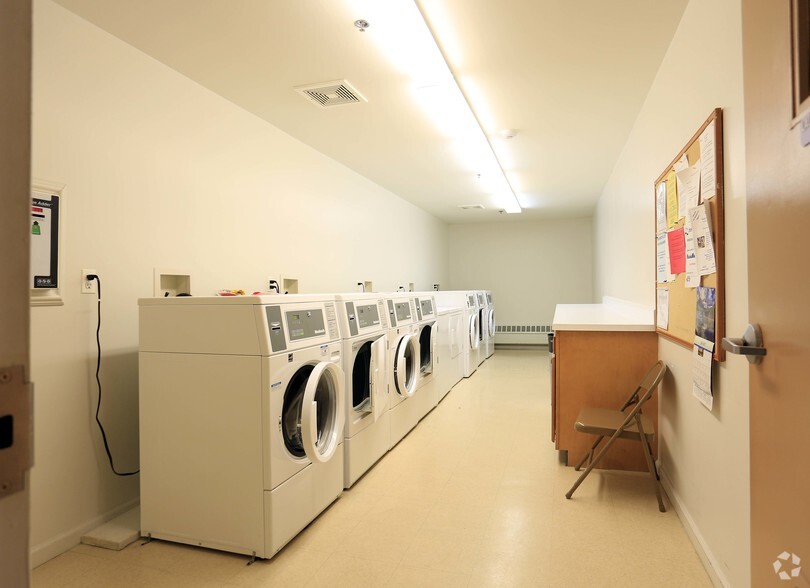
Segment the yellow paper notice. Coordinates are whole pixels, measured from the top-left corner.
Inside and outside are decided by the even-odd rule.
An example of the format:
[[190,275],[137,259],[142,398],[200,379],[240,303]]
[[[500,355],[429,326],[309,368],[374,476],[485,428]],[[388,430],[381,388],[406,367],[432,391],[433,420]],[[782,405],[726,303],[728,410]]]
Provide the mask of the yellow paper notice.
[[679,219],[679,214],[677,188],[677,176],[675,172],[671,170],[667,175],[666,180],[666,192],[667,214],[667,223],[669,229],[675,227]]

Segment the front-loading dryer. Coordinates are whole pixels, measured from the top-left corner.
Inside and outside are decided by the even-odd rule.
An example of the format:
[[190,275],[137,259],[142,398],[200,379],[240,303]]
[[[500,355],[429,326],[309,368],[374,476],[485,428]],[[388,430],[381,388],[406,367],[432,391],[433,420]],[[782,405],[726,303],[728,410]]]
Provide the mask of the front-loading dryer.
[[334,297],[299,295],[271,296],[140,299],[139,371],[141,519],[141,535],[265,558],[270,558],[341,494],[343,488],[344,376],[341,366],[341,344]]
[[419,380],[419,361],[420,355],[416,315],[415,300],[410,294],[394,293],[385,295],[389,326],[388,337],[389,406],[391,433],[391,447],[395,446],[419,422],[418,406],[415,398]]
[[424,418],[431,410],[437,406],[439,398],[438,390],[435,380],[437,359],[436,352],[438,333],[438,316],[433,292],[414,293],[415,308],[417,316],[417,327],[416,331],[419,344],[419,381],[415,398],[419,419]]
[[447,308],[461,309],[462,314],[461,325],[457,335],[458,339],[457,343],[460,347],[460,352],[462,356],[462,375],[466,378],[470,377],[476,370],[479,364],[478,353],[480,334],[480,327],[476,293],[472,291],[436,291],[433,296],[440,307]]
[[343,338],[342,351],[346,398],[345,408],[344,475],[344,487],[348,489],[390,449],[390,416],[388,412],[388,369],[387,356],[388,340],[387,335],[388,327],[386,303],[380,294],[349,293],[336,295],[338,311]]

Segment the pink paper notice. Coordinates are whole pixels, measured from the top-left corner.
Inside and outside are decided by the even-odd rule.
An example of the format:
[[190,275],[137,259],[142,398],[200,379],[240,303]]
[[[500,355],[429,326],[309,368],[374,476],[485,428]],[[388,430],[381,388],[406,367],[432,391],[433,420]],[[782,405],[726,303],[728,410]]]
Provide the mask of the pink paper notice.
[[670,274],[679,274],[685,272],[685,261],[686,250],[684,234],[684,230],[682,227],[667,233],[669,251],[670,269]]

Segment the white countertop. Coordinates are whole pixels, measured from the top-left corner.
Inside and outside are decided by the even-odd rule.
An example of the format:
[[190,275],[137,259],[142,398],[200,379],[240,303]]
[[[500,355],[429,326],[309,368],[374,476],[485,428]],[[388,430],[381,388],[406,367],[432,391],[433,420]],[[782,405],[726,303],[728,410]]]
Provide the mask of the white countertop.
[[605,296],[602,304],[557,304],[552,326],[553,331],[655,331],[654,310],[649,307]]

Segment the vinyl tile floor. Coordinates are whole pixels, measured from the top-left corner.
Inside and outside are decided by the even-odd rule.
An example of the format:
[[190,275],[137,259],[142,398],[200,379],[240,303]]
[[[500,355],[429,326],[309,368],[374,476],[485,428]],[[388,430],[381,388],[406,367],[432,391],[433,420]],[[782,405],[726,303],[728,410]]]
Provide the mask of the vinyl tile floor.
[[712,586],[710,581],[673,508],[660,514],[650,480],[637,474],[594,471],[569,501],[563,496],[578,475],[573,469],[562,465],[550,439],[550,382],[548,353],[544,349],[531,351],[499,350],[468,379],[462,380],[416,428],[275,557],[247,566],[245,556],[159,541],[143,545],[140,540],[119,552],[80,545],[33,570],[32,587],[189,587],[400,586],[404,587],[611,586]]

